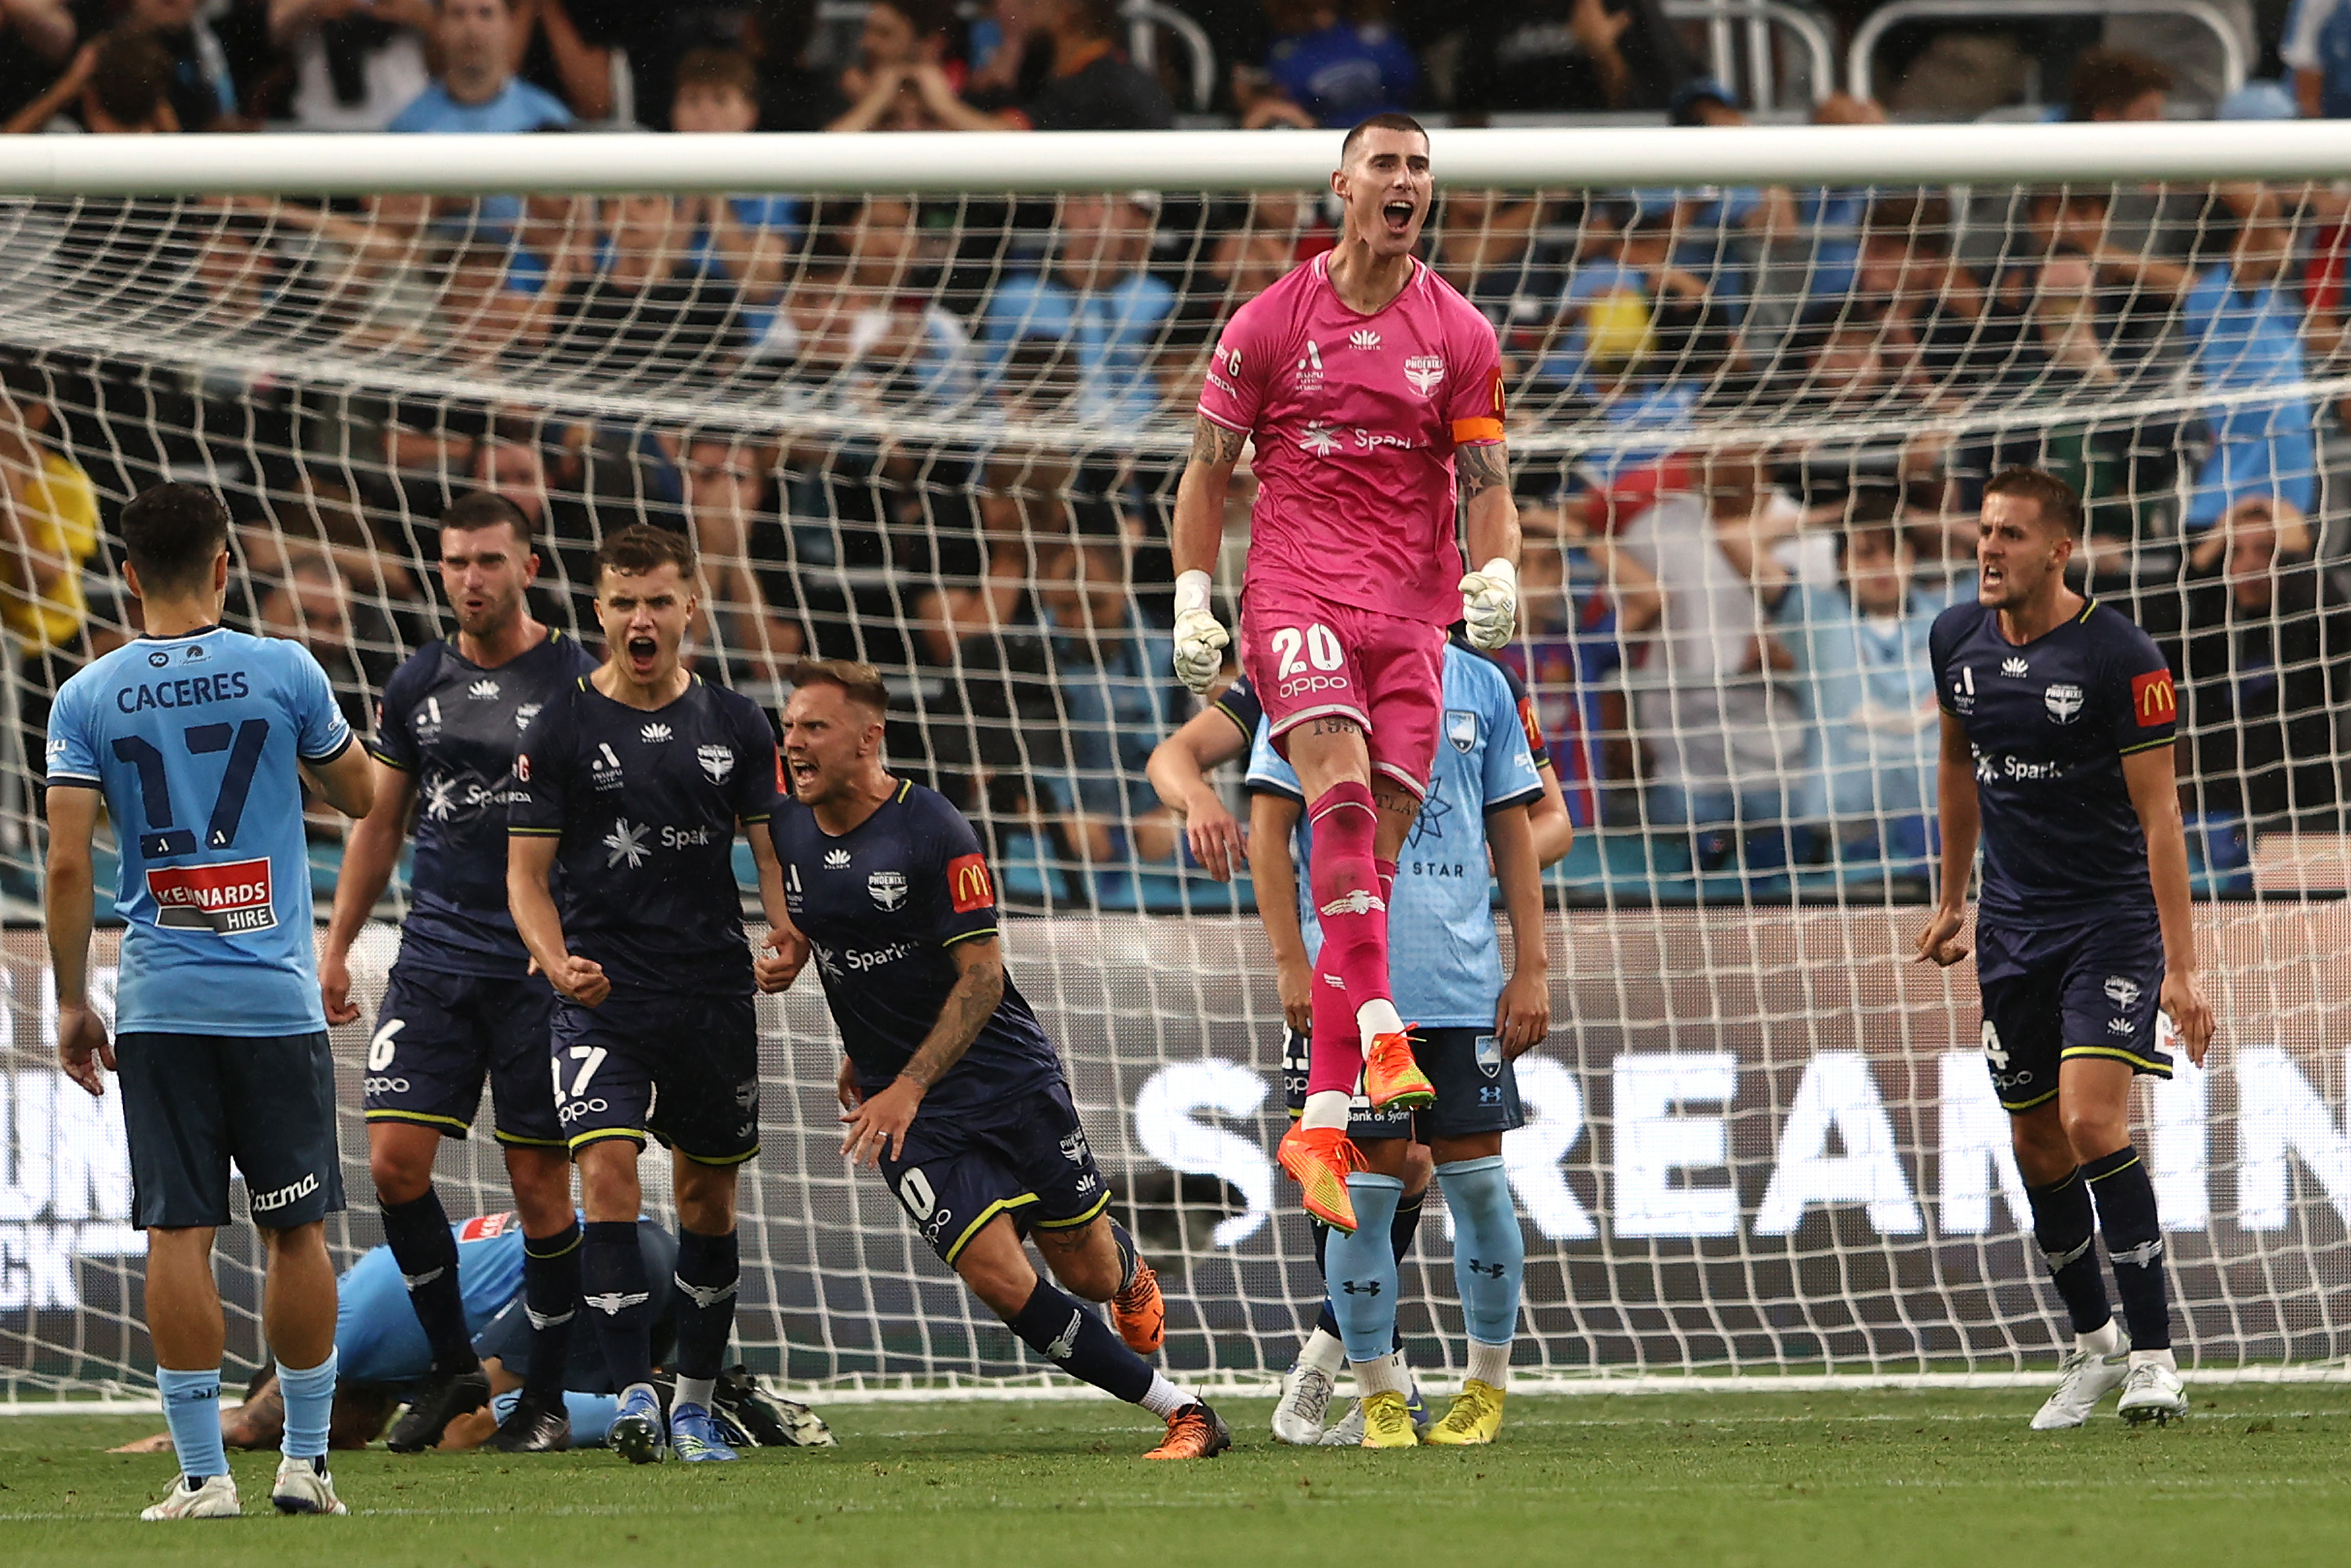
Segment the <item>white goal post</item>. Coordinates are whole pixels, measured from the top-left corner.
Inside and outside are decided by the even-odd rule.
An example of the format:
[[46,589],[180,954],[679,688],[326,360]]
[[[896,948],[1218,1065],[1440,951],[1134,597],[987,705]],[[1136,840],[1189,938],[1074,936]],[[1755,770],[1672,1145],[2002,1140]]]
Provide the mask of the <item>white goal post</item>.
[[[2068,475],[2088,500],[2093,584],[2147,622],[2179,665],[2199,927],[2222,1038],[2207,1067],[2139,1091],[2140,1132],[2168,1223],[2181,1359],[2200,1378],[2343,1377],[2351,1366],[2351,837],[2350,445],[2336,407],[2351,398],[2351,122],[1434,131],[1436,261],[1499,325],[1529,540],[1529,637],[1513,656],[1549,728],[1582,842],[1549,880],[1555,1033],[1520,1070],[1531,1123],[1505,1145],[1530,1247],[1518,1372],[1547,1387],[1777,1386],[1792,1376],[1927,1387],[2040,1378],[2064,1338],[1983,1065],[1972,974],[1908,962],[1927,882],[1917,737],[1933,722],[1896,657],[1835,712],[1826,639],[1962,590],[1972,499],[1995,467],[2031,460]],[[540,613],[578,630],[582,560],[609,530],[646,518],[693,531],[705,563],[705,668],[773,704],[797,652],[872,659],[893,685],[893,759],[953,793],[979,823],[1008,898],[1008,961],[1063,1053],[1094,1148],[1170,1295],[1169,1364],[1203,1385],[1261,1387],[1285,1365],[1319,1294],[1305,1224],[1270,1156],[1280,1126],[1280,1007],[1251,899],[1191,867],[1140,774],[1139,748],[1193,712],[1166,675],[1165,527],[1203,358],[1237,300],[1327,240],[1335,132],[1033,135],[0,138],[0,472],[10,517],[0,759],[0,1406],[150,1385],[119,1113],[56,1072],[37,915],[38,729],[55,683],[128,625],[108,523],[128,495],[164,476],[218,485],[237,517],[235,618],[311,643],[363,724],[391,667],[438,630],[432,521],[454,494],[488,485],[527,502],[549,558]],[[765,1152],[746,1188],[742,1355],[796,1388],[893,1398],[1056,1387],[932,1257],[878,1182],[838,1159],[831,1023],[809,983],[761,1007]],[[1442,1202],[1432,1193],[1401,1317],[1415,1363],[1443,1383],[1463,1356]],[[335,1034],[346,1071],[347,1253],[376,1242],[356,1096],[367,1023]],[[452,1216],[506,1207],[497,1155],[482,1134],[445,1151],[440,1181]],[[1854,599],[1839,543],[1881,528],[1909,574],[1883,614]],[[260,1358],[251,1234],[223,1233],[233,1358]],[[354,997],[371,1018],[397,941],[398,888],[356,956]],[[322,898],[340,852],[313,835]]]

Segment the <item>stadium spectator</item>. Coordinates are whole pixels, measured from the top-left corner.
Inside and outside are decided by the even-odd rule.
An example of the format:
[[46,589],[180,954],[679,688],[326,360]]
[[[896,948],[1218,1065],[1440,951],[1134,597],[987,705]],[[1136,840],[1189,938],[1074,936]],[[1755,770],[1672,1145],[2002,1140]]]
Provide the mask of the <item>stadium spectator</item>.
[[1801,839],[1786,826],[1802,815],[1801,772],[1806,721],[1785,682],[1794,660],[1770,632],[1751,586],[1725,551],[1720,538],[1727,528],[1780,534],[1791,527],[1802,509],[1771,483],[1764,450],[1749,445],[1711,453],[1699,466],[1692,491],[1665,494],[1625,528],[1623,545],[1655,577],[1663,598],[1659,633],[1634,682],[1636,727],[1649,758],[1649,822],[1659,828],[1684,828],[1690,833],[1694,861],[1702,870],[1723,870],[1740,857],[1750,870],[1771,873],[1803,856]]
[[2344,727],[2337,717],[2351,701],[2351,599],[2313,559],[2313,542],[2305,517],[2290,504],[2256,497],[2235,503],[2188,553],[2182,575],[2182,631],[2172,654],[2179,672],[2189,807],[2199,816],[2242,818],[2263,831],[2291,826],[2340,832],[2339,809],[2346,797]]
[[1146,620],[1134,594],[1120,539],[1096,537],[1066,542],[1044,559],[1038,605],[1050,637],[1054,678],[1068,740],[1068,773],[1043,782],[1046,792],[1064,819],[1065,833],[1085,861],[1095,865],[1116,864],[1129,849],[1142,861],[1166,861],[1175,854],[1179,826],[1151,794],[1145,772],[1157,739],[1173,727],[1172,642]]
[[[11,357],[0,380],[0,620],[19,653],[40,664],[55,653],[69,653],[80,638],[89,613],[82,583],[83,566],[97,553],[99,537],[96,491],[88,474],[47,443],[56,417],[41,392],[41,375]],[[52,689],[55,682],[37,676],[33,684],[38,689]]]
[[[570,0],[513,0],[521,42],[517,75],[562,100],[580,121],[608,122],[614,113],[612,53],[605,42],[591,41],[571,12]],[[597,0],[580,7],[584,16],[605,9]]]
[[965,107],[962,115],[946,122],[954,129],[1021,128],[1048,131],[1167,129],[1173,122],[1173,106],[1156,79],[1135,66],[1119,47],[1115,0],[1033,0],[1033,36],[1050,45],[1050,64],[1040,85],[1020,96],[1018,106],[990,114]]
[[1264,0],[1275,39],[1264,63],[1272,89],[1311,124],[1341,130],[1351,127],[1375,113],[1409,110],[1417,96],[1420,69],[1410,47],[1389,25],[1385,0],[1361,0],[1345,7],[1336,0]]
[[[256,579],[247,585],[252,591],[252,629],[256,634],[287,638],[305,644],[326,670],[345,718],[355,726],[369,723],[372,696],[398,663],[392,646],[382,642],[368,647],[354,627],[354,608],[349,585],[330,557],[320,551],[306,549],[291,554],[284,579],[272,582]],[[332,830],[329,835],[340,842],[340,830]],[[333,827],[322,815],[317,821]]]
[[976,388],[968,330],[956,314],[908,287],[920,235],[912,204],[901,199],[872,197],[859,203],[831,203],[818,212],[808,254],[749,351],[754,361],[782,367],[797,381],[823,387],[843,405],[872,413],[888,406],[934,412],[967,403]]
[[1665,110],[1673,92],[1693,73],[1677,34],[1655,0],[1515,0],[1468,27],[1456,75],[1456,110],[1464,123],[1479,123],[1496,113],[1559,112],[1586,113]]
[[[771,301],[779,288],[801,214],[801,204],[790,195],[720,195],[689,200],[686,209],[700,221],[691,246],[699,266],[732,279],[747,300],[762,304]],[[681,56],[674,68],[671,124],[680,133],[742,133],[756,131],[761,121],[755,62],[738,50],[698,47]]]
[[592,373],[604,384],[643,386],[653,382],[714,380],[736,362],[746,344],[746,326],[736,287],[725,277],[702,274],[693,265],[690,246],[695,231],[686,201],[664,195],[637,194],[607,199],[600,204],[604,246],[600,266],[579,276],[569,270],[580,264],[573,252],[560,253],[546,286],[557,294],[547,358],[568,369]]
[[1444,193],[1441,224],[1433,224],[1427,259],[1437,273],[1472,302],[1495,324],[1508,351],[1515,330],[1520,337],[1548,325],[1567,278],[1553,248],[1541,245],[1538,236],[1547,213],[1557,209],[1540,196],[1514,195],[1497,191],[1456,190]]
[[168,93],[179,129],[194,131],[252,129],[251,122],[239,122],[237,92],[228,56],[202,0],[129,0],[116,26],[119,31],[148,35],[160,44],[172,62]]
[[[2182,14],[2155,10],[2135,15],[2108,15],[2099,40],[2105,49],[2136,54],[2161,65],[2173,78],[2174,91],[2199,106],[2216,105],[2236,86],[2228,79],[2224,56],[2210,27],[2200,19]],[[2281,24],[2274,9],[2265,5],[2258,24],[2253,0],[2210,0],[2211,9],[2233,35],[2248,64],[2258,67],[2265,47],[2262,32],[2274,33]],[[2299,0],[2283,22],[2286,41],[2293,40],[2295,18],[2291,13],[2312,1]]]
[[689,439],[679,466],[692,536],[705,568],[706,600],[704,612],[715,643],[735,666],[758,679],[778,682],[807,649],[806,634],[796,620],[797,604],[790,597],[777,601],[769,573],[760,571],[753,543],[755,528],[768,511],[773,478],[772,450],[724,434]]
[[376,131],[386,128],[395,114],[429,88],[431,78],[426,42],[438,22],[433,0],[269,0],[267,25],[270,43],[286,56],[293,76],[287,110],[294,124],[306,131]]
[[[967,75],[965,63],[953,56],[954,9],[944,0],[882,0],[866,10],[856,59],[841,73],[836,89],[841,110],[824,127],[828,131],[851,133],[879,130],[970,130],[970,110],[960,102]],[[954,105],[954,112],[942,114],[935,104]]]
[[73,57],[81,40],[79,25],[70,0],[0,0],[0,120],[11,117],[45,89]]
[[572,111],[547,91],[517,77],[515,63],[521,34],[514,0],[439,0],[433,38],[441,58],[442,73],[392,120],[387,129],[394,132],[524,132],[571,125]]
[[[1801,260],[1807,275],[1803,292],[1814,302],[1844,300],[1854,292],[1859,249],[1859,232],[1871,198],[1868,189],[1861,187],[1815,187],[1797,194],[1793,236],[1799,236],[1806,250]],[[1813,124],[1859,127],[1886,123],[1886,111],[1876,102],[1834,91],[1815,105],[1811,117]]]
[[2351,118],[2351,6],[2339,0],[2294,0],[2279,50],[2281,61],[2293,72],[2294,95],[2302,114],[2310,118]]
[[1635,779],[1623,674],[1629,645],[1646,637],[1657,623],[1663,605],[1655,578],[1606,531],[1587,527],[1580,506],[1521,508],[1521,525],[1531,544],[1523,556],[1521,584],[1525,634],[1495,656],[1520,674],[1536,702],[1540,721],[1573,825],[1594,828],[1611,816],[1606,799],[1614,787]]
[[174,132],[183,129],[171,98],[174,67],[166,47],[151,34],[119,29],[78,50],[58,79],[0,126],[0,133],[83,131],[104,134]]
[[1719,535],[1723,550],[1748,579],[1774,625],[1776,642],[1790,653],[1810,726],[1807,817],[1827,820],[1844,856],[1848,862],[1890,861],[1923,871],[1929,841],[1925,821],[1933,809],[1933,775],[1939,744],[1934,678],[1928,655],[1928,634],[1947,601],[1918,585],[1910,544],[1898,525],[1901,497],[1894,487],[1874,486],[1854,491],[1843,526],[1834,534],[1834,575],[1823,581],[1801,574],[1792,542],[1750,528],[1724,527]]
[[1169,284],[1143,269],[1160,202],[1156,193],[1135,192],[1121,196],[1081,194],[1062,197],[1056,229],[1060,240],[1049,271],[1012,277],[998,289],[986,308],[982,335],[991,352],[993,372],[1000,377],[1015,345],[1039,341],[1059,347],[1073,356],[1078,413],[1090,421],[1132,424],[1151,416],[1159,400],[1151,369],[1163,326],[1175,308],[1175,294]]
[[2164,118],[2175,78],[2160,62],[2129,50],[2100,47],[2085,51],[2075,64],[2069,84],[2067,117],[2075,121],[2103,122],[2158,120]]

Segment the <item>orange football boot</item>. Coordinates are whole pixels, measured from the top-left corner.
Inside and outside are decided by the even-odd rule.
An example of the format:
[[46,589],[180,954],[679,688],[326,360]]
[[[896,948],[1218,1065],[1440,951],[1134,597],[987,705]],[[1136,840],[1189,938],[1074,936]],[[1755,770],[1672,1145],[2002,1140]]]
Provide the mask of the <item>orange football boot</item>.
[[1341,1232],[1352,1234],[1357,1227],[1346,1183],[1348,1171],[1364,1167],[1363,1158],[1343,1128],[1307,1128],[1293,1124],[1279,1144],[1277,1156],[1283,1168],[1301,1185],[1303,1205],[1313,1217]]
[[1163,1347],[1165,1337],[1165,1309],[1155,1270],[1138,1257],[1133,1281],[1113,1296],[1110,1303],[1113,1324],[1126,1346],[1139,1355],[1150,1355]]
[[1196,1401],[1181,1408],[1166,1420],[1166,1436],[1161,1445],[1143,1457],[1152,1460],[1177,1460],[1212,1458],[1232,1447],[1228,1428],[1207,1405]]
[[1367,1055],[1364,1073],[1364,1092],[1374,1110],[1420,1109],[1433,1105],[1437,1098],[1432,1082],[1416,1062],[1408,1031],[1377,1034]]

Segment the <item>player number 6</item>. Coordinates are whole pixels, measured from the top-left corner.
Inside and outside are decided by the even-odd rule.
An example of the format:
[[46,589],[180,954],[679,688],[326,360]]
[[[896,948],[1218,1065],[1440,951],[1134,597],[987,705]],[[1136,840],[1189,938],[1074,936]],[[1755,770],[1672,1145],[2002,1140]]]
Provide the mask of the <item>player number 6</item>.
[[391,1067],[395,1052],[395,1037],[405,1026],[405,1019],[394,1019],[385,1022],[370,1040],[366,1067],[371,1072],[381,1072]]

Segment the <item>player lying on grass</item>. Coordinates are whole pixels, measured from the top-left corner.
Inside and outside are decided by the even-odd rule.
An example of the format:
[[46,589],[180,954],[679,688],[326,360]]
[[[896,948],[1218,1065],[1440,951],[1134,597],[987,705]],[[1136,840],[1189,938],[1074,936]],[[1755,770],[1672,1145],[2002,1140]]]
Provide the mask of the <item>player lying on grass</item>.
[[[59,690],[50,714],[47,753],[49,845],[43,899],[58,1006],[58,1056],[65,1073],[92,1095],[102,1094],[106,1069],[120,1073],[136,1222],[147,1230],[143,1307],[181,1476],[145,1520],[235,1517],[242,1510],[222,1447],[217,1413],[225,1326],[211,1260],[216,1228],[230,1222],[230,1166],[241,1172],[266,1253],[263,1322],[286,1393],[287,1418],[271,1500],[279,1512],[344,1514],[325,1460],[334,1384],[335,1281],[323,1234],[325,1216],[343,1207],[331,1055],[314,957],[312,897],[303,823],[303,783],[345,816],[364,817],[371,805],[371,775],[319,664],[300,644],[225,630],[219,623],[228,582],[228,511],[209,490],[167,483],[134,497],[120,518],[128,587],[140,602],[141,636],[82,669]],[[113,910],[123,923],[112,1041],[87,988],[95,894],[92,846],[102,803],[120,848]]]
[[[1343,1230],[1354,1229],[1344,1150],[1357,1078],[1375,1108],[1425,1105],[1432,1099],[1392,997],[1389,888],[1438,742],[1445,627],[1462,619],[1476,646],[1498,650],[1514,635],[1520,531],[1509,482],[1499,344],[1485,317],[1415,256],[1434,198],[1428,136],[1407,116],[1382,113],[1348,132],[1330,186],[1344,206],[1337,248],[1293,270],[1234,314],[1207,369],[1170,534],[1176,580],[1175,669],[1190,690],[1204,694],[1217,677],[1229,637],[1208,607],[1231,473],[1252,441],[1257,490],[1244,582],[1241,655],[1280,752],[1298,772],[1315,842],[1309,872],[1325,939],[1317,956],[1312,1065],[1305,1112],[1278,1151],[1311,1214]],[[1456,510],[1479,570],[1463,576]]]
[[[680,648],[697,605],[695,550],[683,536],[641,523],[611,535],[597,554],[597,608],[609,651],[604,664],[549,703],[524,734],[509,807],[508,896],[517,932],[559,993],[550,1047],[559,1117],[580,1170],[586,1214],[582,1295],[622,1402],[609,1441],[630,1462],[732,1460],[735,1451],[718,1437],[709,1405],[731,1332],[738,1279],[737,1173],[759,1150],[759,1078],[751,966],[731,856],[737,831],[750,828],[761,899],[772,925],[782,921],[781,892],[764,826],[777,797],[778,762],[768,717],[749,699],[704,683],[680,663]],[[666,1419],[650,1377],[650,1281],[632,1234],[642,1198],[636,1165],[649,1132],[672,1147],[679,1232],[676,1290],[678,1383]],[[564,904],[559,913],[549,882],[559,864]]]
[[[1424,1142],[1458,1229],[1453,1259],[1468,1343],[1465,1386],[1426,1440],[1453,1446],[1491,1442],[1501,1423],[1523,1271],[1524,1245],[1501,1155],[1502,1134],[1525,1124],[1512,1063],[1549,1034],[1550,1010],[1541,871],[1530,812],[1545,792],[1510,679],[1498,665],[1460,643],[1447,643],[1445,669],[1446,737],[1398,869],[1391,911],[1399,1007],[1415,1019],[1414,1054],[1437,1092],[1433,1107],[1378,1112],[1359,1097],[1349,1134],[1364,1166],[1348,1178],[1361,1228],[1327,1236],[1322,1261],[1338,1337],[1360,1390],[1360,1443],[1382,1448],[1415,1445],[1411,1381],[1396,1338],[1401,1200],[1428,1166],[1413,1155]],[[1320,939],[1309,888],[1296,903],[1261,895],[1259,908],[1278,963],[1285,1013],[1284,1083],[1293,1115],[1303,1106],[1313,951]],[[1251,758],[1253,873],[1265,890],[1300,885],[1291,844],[1307,849],[1296,775],[1279,758],[1261,727]],[[1318,1427],[1336,1368],[1328,1333],[1318,1324],[1276,1406],[1276,1436],[1297,1442]],[[1507,984],[1491,903],[1496,882],[1510,916],[1515,958]]]
[[[812,956],[844,1050],[839,1081],[846,1154],[854,1165],[875,1164],[922,1236],[977,1295],[1040,1355],[1070,1374],[1165,1420],[1166,1436],[1149,1458],[1209,1458],[1230,1445],[1216,1412],[1142,1359],[1164,1343],[1165,1310],[1154,1272],[1106,1211],[1110,1199],[1053,1047],[1004,967],[992,880],[972,826],[939,794],[888,774],[881,753],[888,695],[872,666],[827,660],[800,665],[785,715],[785,758],[793,797],[779,807],[771,828],[789,918],[758,964],[763,990],[787,989]],[[1110,1302],[1116,1333],[1032,1269],[1021,1243],[1033,1239],[1054,1277],[1083,1299]]]
[[479,491],[458,498],[441,519],[440,575],[457,635],[420,648],[386,683],[373,740],[375,807],[350,835],[319,965],[324,1007],[332,1025],[360,1019],[350,998],[349,952],[392,878],[413,816],[416,853],[398,953],[369,1047],[363,1089],[371,1166],[387,1237],[434,1362],[388,1438],[395,1452],[431,1448],[453,1416],[487,1405],[492,1391],[471,1346],[448,1219],[432,1180],[440,1145],[468,1134],[486,1082],[529,1260],[524,1266],[544,1352],[514,1421],[496,1440],[505,1452],[563,1446],[563,1376],[579,1302],[580,1233],[571,1198],[570,1166],[547,1066],[554,990],[530,963],[508,911],[505,880],[507,799],[521,730],[551,699],[597,665],[580,643],[536,622],[525,601],[538,567],[528,521],[510,500]]
[[[2118,1385],[2118,1412],[2127,1422],[2167,1421],[2189,1410],[2170,1344],[2163,1237],[2152,1180],[2130,1138],[2129,1095],[2134,1075],[2172,1075],[2160,1019],[2167,1014],[2193,1062],[2201,1063],[2215,1030],[2199,979],[2185,837],[2174,779],[2177,699],[2171,673],[2156,643],[2109,603],[2086,600],[2064,581],[2082,527],[2079,499],[2063,480],[2037,470],[2010,469],[1986,485],[1979,539],[1980,594],[1939,615],[1929,642],[1942,710],[1938,803],[1941,833],[1940,901],[1917,942],[1919,957],[1948,967],[1961,960],[1967,891],[1980,840],[1983,850],[1977,961],[1987,1065],[2010,1123],[2039,1245],[2070,1314],[2075,1339],[2055,1390],[2032,1421],[2038,1430],[2078,1427]],[[2094,1230],[2102,1229],[2128,1334],[2115,1324],[2095,1254]]]

